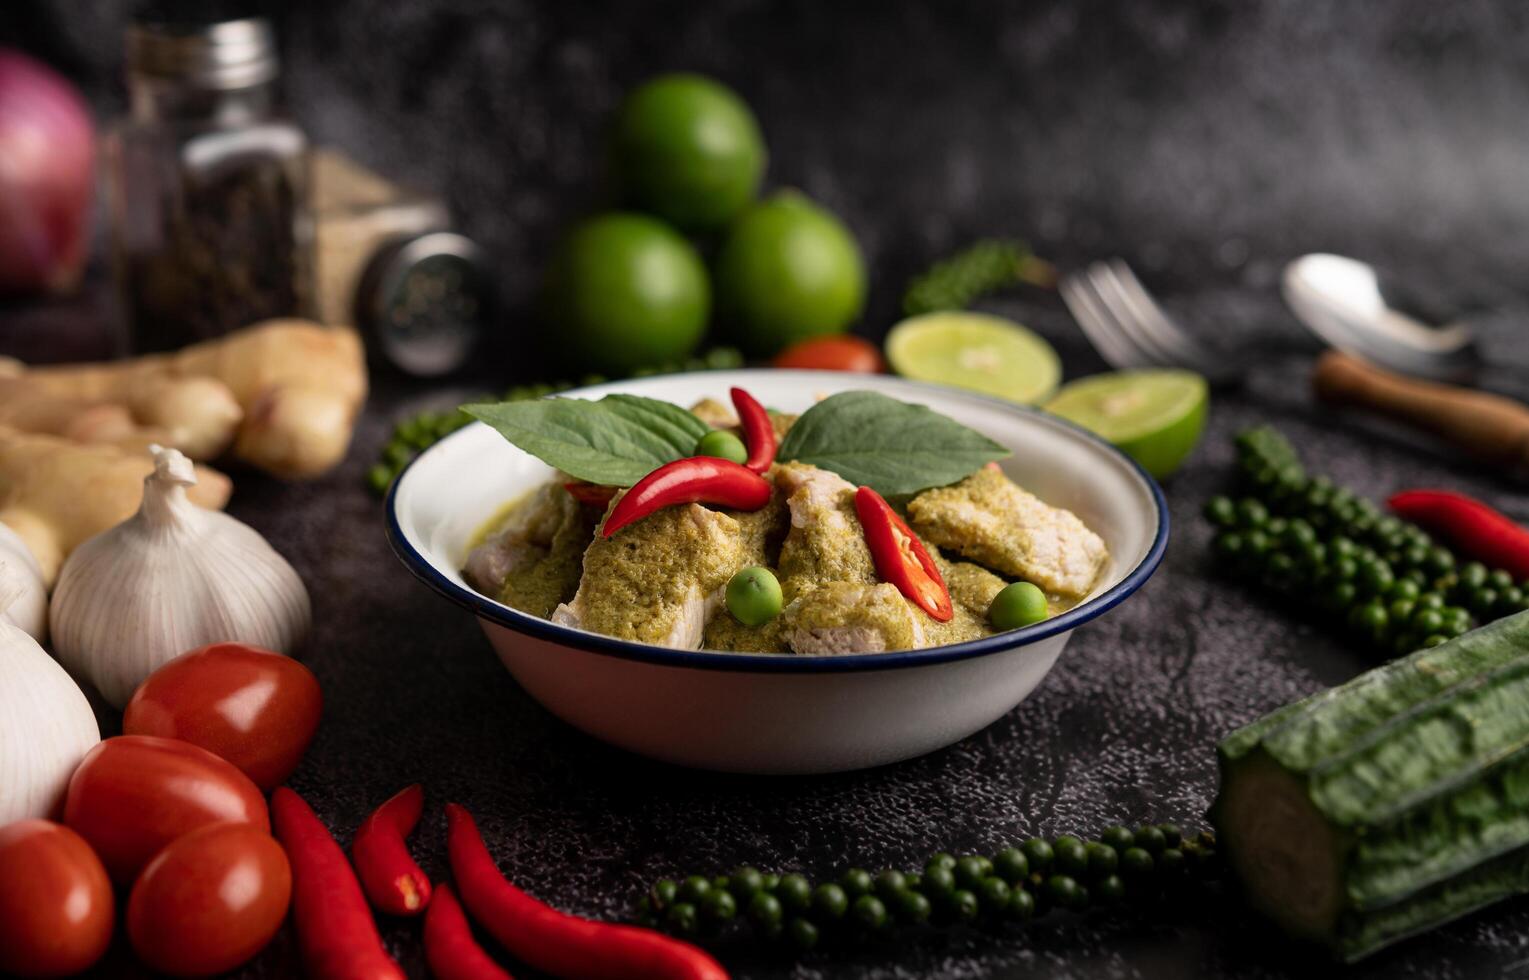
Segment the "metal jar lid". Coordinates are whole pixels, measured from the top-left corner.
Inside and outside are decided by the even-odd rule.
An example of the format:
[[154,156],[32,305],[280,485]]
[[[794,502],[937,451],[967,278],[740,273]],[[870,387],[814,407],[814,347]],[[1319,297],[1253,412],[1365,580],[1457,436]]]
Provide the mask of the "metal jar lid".
[[203,24],[143,21],[130,25],[127,32],[127,69],[130,75],[178,82],[210,89],[236,89],[260,84],[274,79],[280,70],[274,32],[269,22],[263,18],[253,17]]
[[438,231],[395,240],[382,248],[370,261],[357,289],[357,321],[367,336],[369,346],[389,363],[412,376],[429,377],[447,374],[465,363],[483,335],[493,306],[493,293],[483,254],[476,244],[458,233]]

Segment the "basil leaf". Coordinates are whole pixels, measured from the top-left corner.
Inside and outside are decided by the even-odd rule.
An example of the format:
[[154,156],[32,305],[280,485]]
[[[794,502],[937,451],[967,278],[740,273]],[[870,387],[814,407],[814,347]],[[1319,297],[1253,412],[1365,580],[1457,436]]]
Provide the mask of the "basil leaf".
[[787,433],[777,453],[778,458],[811,464],[834,472],[852,483],[870,486],[884,496],[903,495],[959,481],[991,461],[1011,455],[1007,449],[983,435],[925,406],[905,403],[874,392],[852,391],[833,395],[804,412]]
[[624,418],[649,430],[672,445],[683,449],[682,456],[693,456],[696,443],[711,430],[709,426],[692,413],[672,403],[626,394],[610,394],[596,403]]
[[491,426],[514,445],[573,477],[602,485],[630,487],[660,465],[692,455],[698,440],[710,430],[706,424],[682,408],[668,403],[629,395],[611,395],[599,401],[557,398],[462,406],[463,411]]

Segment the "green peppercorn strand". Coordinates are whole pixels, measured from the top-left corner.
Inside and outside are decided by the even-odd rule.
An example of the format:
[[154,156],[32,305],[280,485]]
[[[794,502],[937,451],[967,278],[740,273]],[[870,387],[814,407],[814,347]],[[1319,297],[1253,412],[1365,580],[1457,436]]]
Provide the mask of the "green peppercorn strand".
[[1267,426],[1240,433],[1236,442],[1241,500],[1219,495],[1206,503],[1204,515],[1218,529],[1212,548],[1225,569],[1234,576],[1321,613],[1358,642],[1386,657],[1441,643],[1486,622],[1529,608],[1529,583],[1518,584],[1503,570],[1492,571],[1477,562],[1464,563],[1421,528],[1383,513],[1378,506],[1321,476],[1309,476],[1286,437]]
[[814,884],[801,874],[766,875],[749,866],[712,879],[701,875],[656,881],[637,904],[636,922],[689,939],[720,941],[744,933],[802,954],[829,942],[856,943],[895,933],[965,925],[997,928],[1054,913],[1131,904],[1151,904],[1196,882],[1215,881],[1221,872],[1214,837],[1207,832],[1187,839],[1175,824],[1136,827],[1109,827],[1092,841],[1068,834],[1049,840],[1033,838],[991,856],[935,854],[917,871],[848,869],[835,879]]
[[1235,444],[1240,471],[1250,476],[1257,475],[1255,482],[1261,485],[1271,485],[1282,480],[1297,481],[1304,478],[1305,471],[1293,446],[1279,431],[1267,425],[1243,431],[1236,438]]
[[905,315],[913,316],[936,311],[965,309],[980,297],[1020,283],[1049,287],[1055,283],[1056,271],[1051,264],[1035,256],[1023,242],[1013,240],[983,239],[933,265],[924,273],[911,280],[904,294],[903,307]]
[[[393,480],[416,455],[471,422],[472,418],[457,409],[446,411],[427,410],[396,423],[390,438],[380,452],[378,461],[367,470],[366,479],[369,489],[378,497],[385,495]],[[718,347],[684,361],[637,369],[631,376],[635,378],[685,371],[723,370],[741,368],[745,361],[736,348]],[[577,382],[564,381],[516,386],[503,394],[501,401],[516,401],[537,399],[576,387],[584,387],[603,383],[608,379],[599,375],[586,375]]]
[[[1217,498],[1206,506],[1207,516],[1221,527],[1212,545],[1217,558],[1233,576],[1309,608],[1319,609],[1359,642],[1387,656],[1411,652],[1437,636],[1448,638],[1524,607],[1523,588],[1514,585],[1505,590],[1506,599],[1490,585],[1476,582],[1484,568],[1467,564],[1460,573],[1443,571],[1455,562],[1447,550],[1416,538],[1424,533],[1383,522],[1373,534],[1342,523],[1327,522],[1329,530],[1317,531],[1317,515],[1287,510],[1282,513],[1249,496],[1229,508],[1227,498]],[[1394,543],[1398,537],[1412,541],[1399,550]]]

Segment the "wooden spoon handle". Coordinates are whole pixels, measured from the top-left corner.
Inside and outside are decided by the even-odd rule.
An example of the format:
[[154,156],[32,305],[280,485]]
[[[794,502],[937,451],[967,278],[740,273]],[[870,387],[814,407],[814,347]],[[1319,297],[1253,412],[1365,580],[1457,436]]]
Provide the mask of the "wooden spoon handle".
[[1523,473],[1529,470],[1529,406],[1507,398],[1461,387],[1409,378],[1380,369],[1342,352],[1331,350],[1319,357],[1313,378],[1315,393],[1326,405],[1359,407],[1430,432],[1482,462]]

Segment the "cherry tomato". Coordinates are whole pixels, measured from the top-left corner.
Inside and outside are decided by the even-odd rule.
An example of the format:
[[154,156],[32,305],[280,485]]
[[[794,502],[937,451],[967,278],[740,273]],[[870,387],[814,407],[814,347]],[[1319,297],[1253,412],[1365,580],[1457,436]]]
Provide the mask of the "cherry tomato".
[[126,885],[167,843],[206,824],[228,821],[247,823],[268,834],[270,817],[259,789],[232,764],[190,743],[148,736],[120,736],[102,741],[85,756],[70,781],[64,808],[64,822],[92,845],[116,883]]
[[775,357],[772,363],[775,367],[826,370],[866,373],[881,373],[885,371],[885,363],[877,346],[869,341],[852,335],[811,338],[790,346]]
[[282,847],[269,834],[247,823],[224,823],[205,826],[176,839],[150,861],[131,890],[125,924],[134,951],[143,962],[158,971],[177,977],[205,977],[231,970],[252,958],[269,943],[287,914],[292,882],[290,868]]
[[114,920],[113,894],[105,868],[83,838],[68,828],[45,820],[27,819],[0,828],[0,973],[29,977],[61,977],[85,971],[103,955],[110,942]]
[[219,643],[186,653],[162,666],[141,684],[125,708],[123,733],[174,738],[193,743],[233,763],[261,788],[268,791],[284,782],[296,767],[315,734],[323,704],[317,679],[305,666],[286,656],[237,643]]

